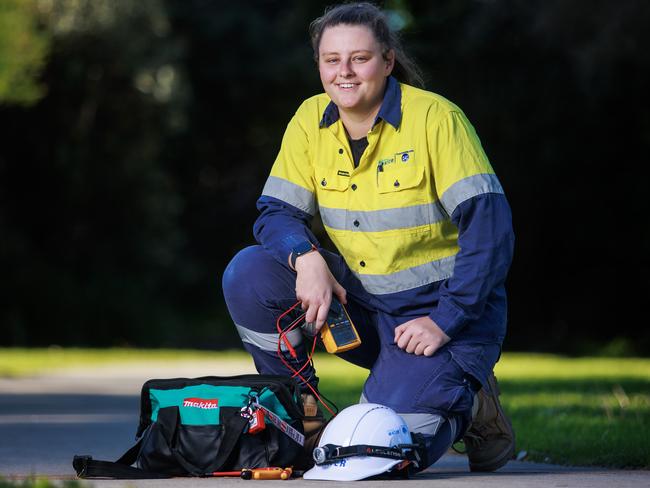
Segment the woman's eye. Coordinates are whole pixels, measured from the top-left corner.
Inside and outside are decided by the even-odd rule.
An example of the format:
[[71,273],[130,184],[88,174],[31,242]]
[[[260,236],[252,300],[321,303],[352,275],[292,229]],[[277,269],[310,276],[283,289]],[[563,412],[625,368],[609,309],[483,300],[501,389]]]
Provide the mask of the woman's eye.
[[354,61],[359,62],[363,62],[367,61],[367,57],[363,56],[358,56],[354,58]]
[[339,60],[336,58],[328,58],[324,61],[329,64],[333,64],[337,62]]

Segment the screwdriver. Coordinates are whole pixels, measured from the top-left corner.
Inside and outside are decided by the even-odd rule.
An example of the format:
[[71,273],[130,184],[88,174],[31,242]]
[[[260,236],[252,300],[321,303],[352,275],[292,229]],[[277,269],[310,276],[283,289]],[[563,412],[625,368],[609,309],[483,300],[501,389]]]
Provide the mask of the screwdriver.
[[291,467],[284,468],[276,467],[265,467],[263,468],[245,468],[240,471],[221,471],[209,473],[207,476],[216,477],[240,477],[243,479],[248,480],[252,479],[259,480],[280,479],[285,480],[290,478],[293,471]]

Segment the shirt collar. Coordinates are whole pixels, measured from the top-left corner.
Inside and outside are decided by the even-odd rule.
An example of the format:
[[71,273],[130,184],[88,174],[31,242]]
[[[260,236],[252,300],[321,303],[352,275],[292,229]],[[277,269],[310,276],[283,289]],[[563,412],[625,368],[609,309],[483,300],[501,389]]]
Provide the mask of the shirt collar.
[[[389,76],[387,82],[381,107],[373,124],[373,127],[378,123],[380,119],[385,121],[392,125],[395,129],[398,129],[401,121],[401,91],[399,83],[394,77]],[[338,108],[331,100],[324,111],[320,124],[321,128],[330,126],[339,120],[340,116]]]

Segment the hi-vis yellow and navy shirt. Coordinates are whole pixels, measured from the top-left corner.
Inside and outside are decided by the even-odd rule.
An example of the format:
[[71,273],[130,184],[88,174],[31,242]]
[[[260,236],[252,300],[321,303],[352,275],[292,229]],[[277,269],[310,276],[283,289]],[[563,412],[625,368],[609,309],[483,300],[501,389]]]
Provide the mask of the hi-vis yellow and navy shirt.
[[505,334],[505,291],[503,285],[511,259],[513,242],[510,211],[501,186],[484,152],[473,128],[460,109],[441,96],[400,83],[389,77],[383,101],[374,125],[367,136],[368,144],[356,168],[338,109],[325,93],[304,101],[287,127],[280,150],[258,203],[261,212],[254,229],[257,240],[284,264],[293,246],[300,241],[317,241],[309,229],[311,217],[319,212],[328,235],[365,289],[381,301],[384,310],[395,315],[428,315],[452,338],[459,336],[481,342],[501,342]]

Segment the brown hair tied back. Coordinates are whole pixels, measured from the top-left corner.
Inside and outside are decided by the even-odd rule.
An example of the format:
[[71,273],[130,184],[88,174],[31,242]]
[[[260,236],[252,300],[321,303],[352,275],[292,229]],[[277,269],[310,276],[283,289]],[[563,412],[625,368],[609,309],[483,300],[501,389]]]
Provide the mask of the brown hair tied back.
[[359,3],[349,3],[328,7],[323,16],[316,19],[310,24],[309,31],[316,62],[318,62],[320,41],[326,28],[341,25],[361,25],[369,28],[381,46],[384,56],[392,49],[395,54],[395,64],[392,75],[400,81],[413,86],[423,87],[424,85],[421,73],[417,65],[405,52],[398,34],[391,29],[386,14],[377,6],[367,2]]

